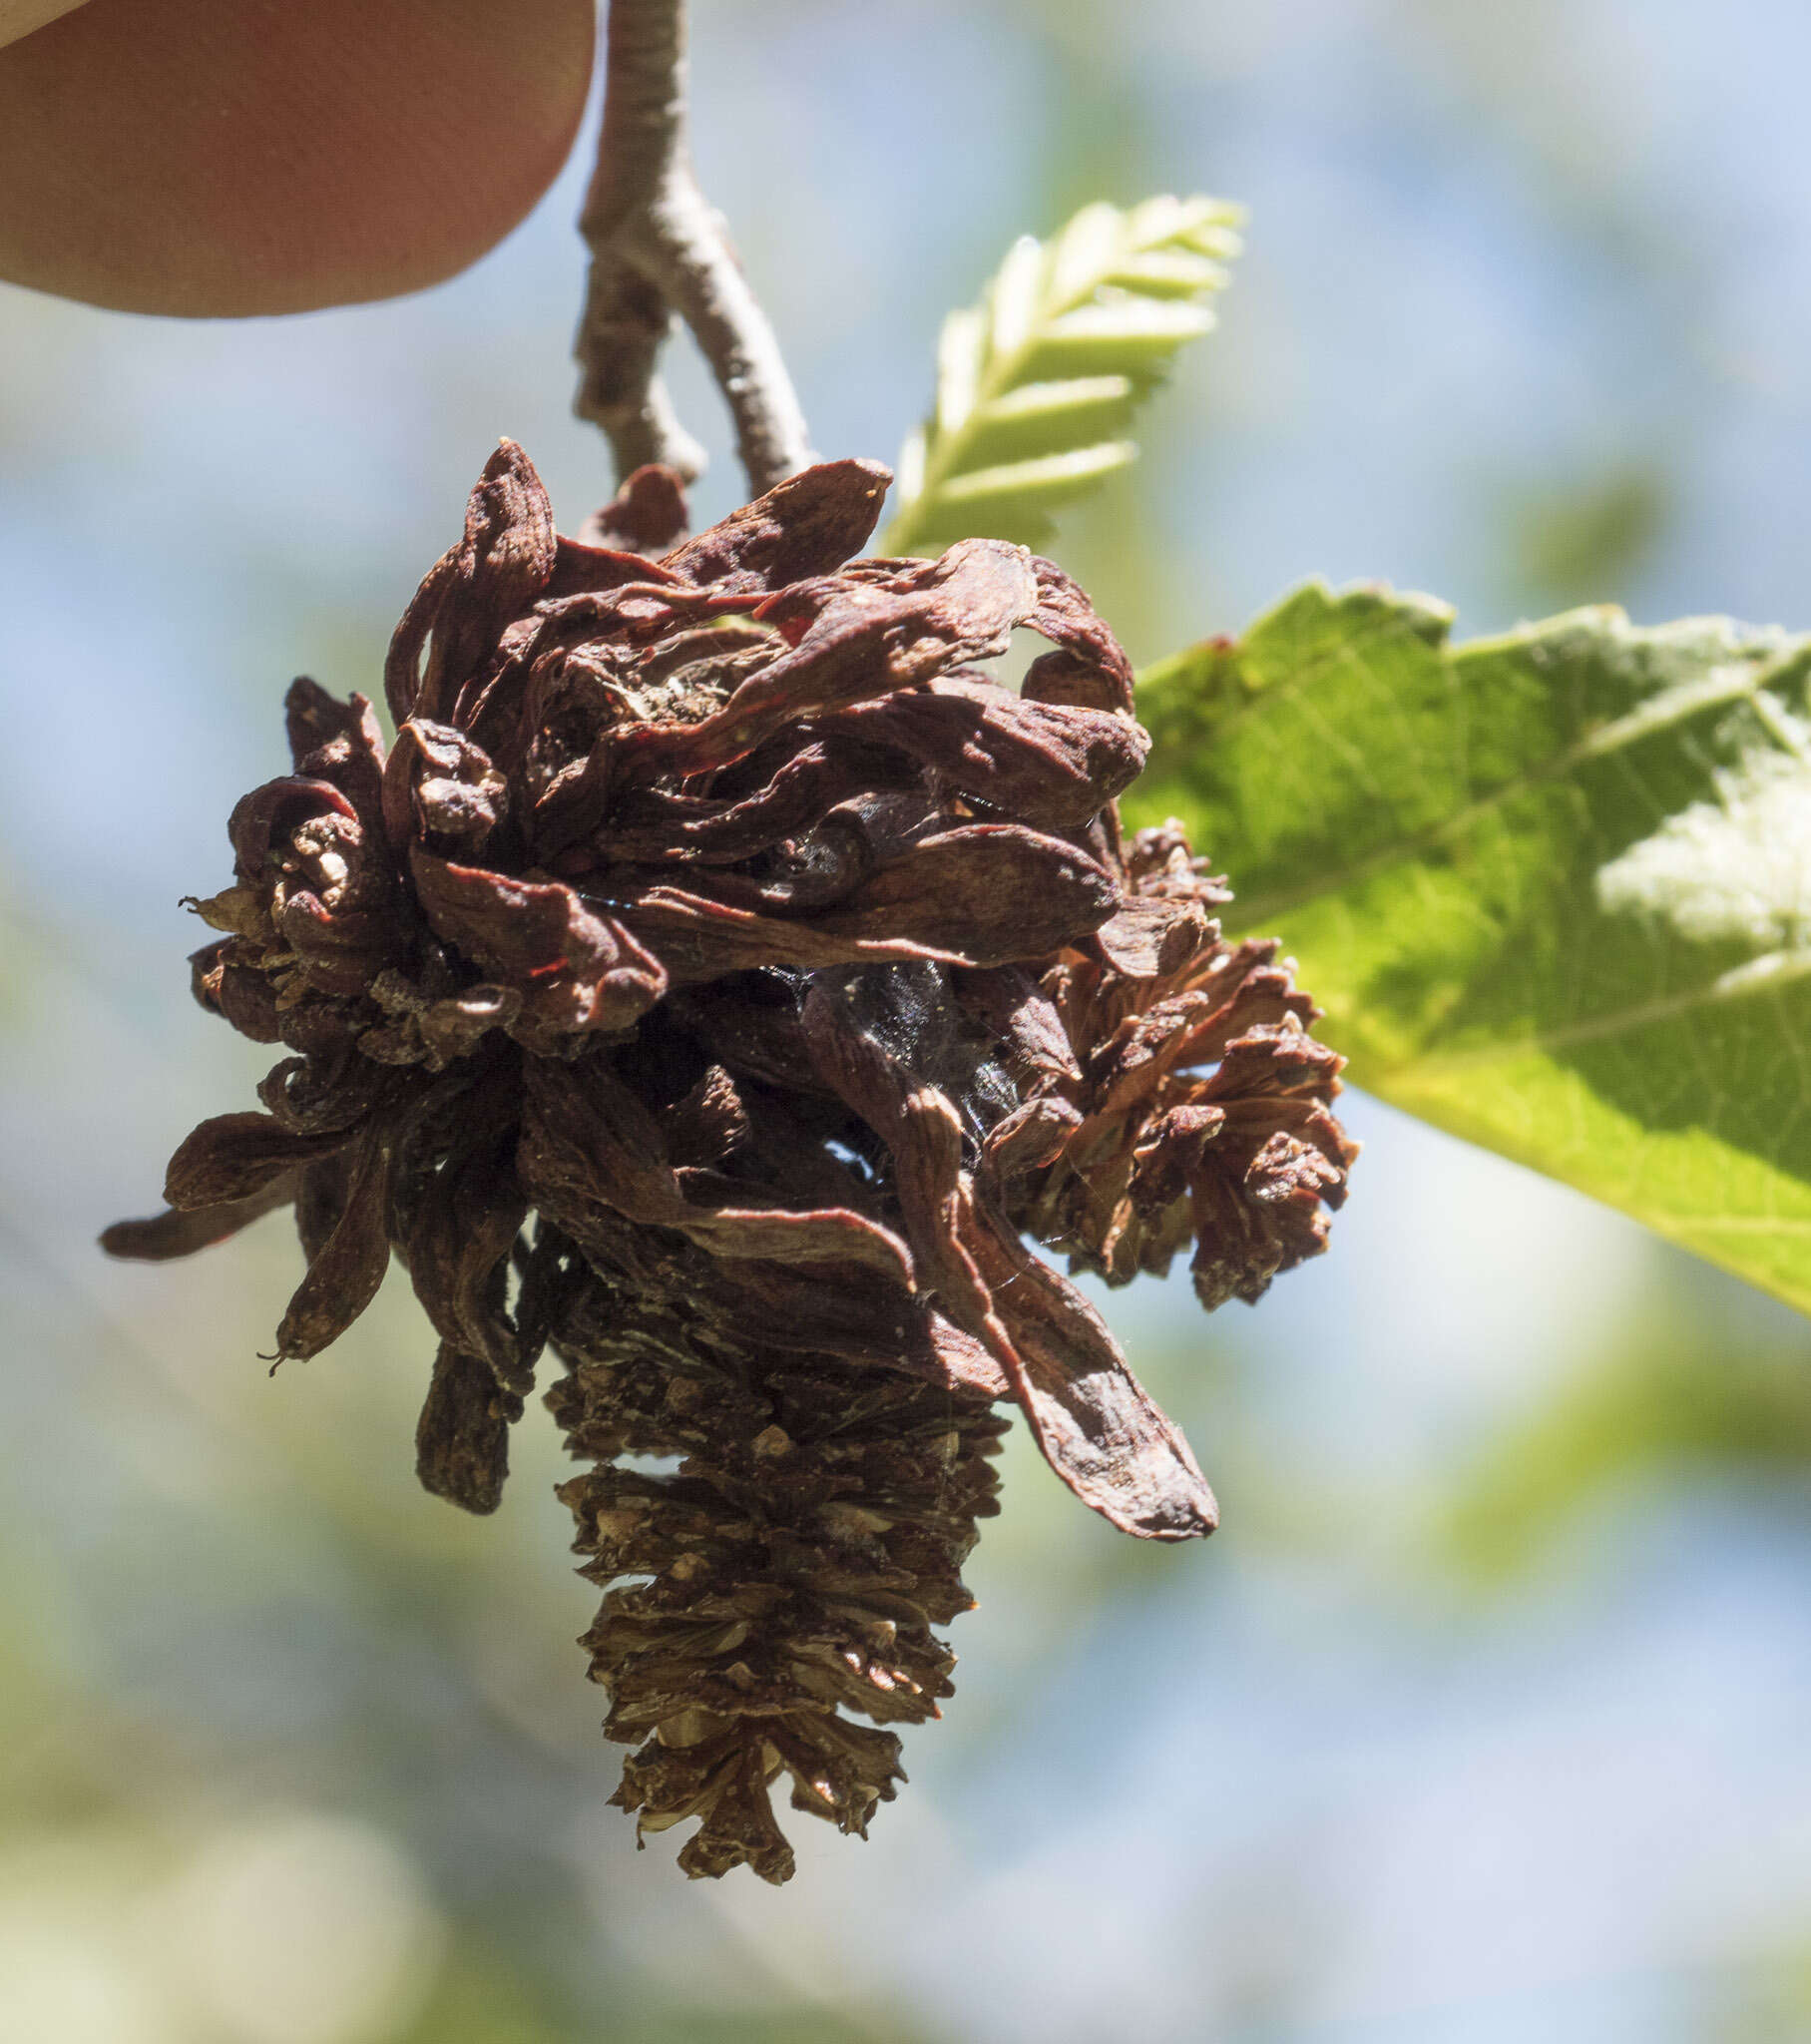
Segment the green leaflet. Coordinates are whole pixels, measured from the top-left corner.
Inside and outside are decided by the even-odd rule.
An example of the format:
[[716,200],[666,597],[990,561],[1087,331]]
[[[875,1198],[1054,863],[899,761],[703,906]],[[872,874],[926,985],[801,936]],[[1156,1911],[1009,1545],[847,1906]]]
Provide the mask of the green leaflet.
[[1103,203],[1082,210],[1047,244],[1026,236],[1016,243],[977,306],[949,314],[939,339],[936,408],[899,456],[895,517],[877,546],[886,555],[928,555],[973,534],[1037,543],[1049,533],[1052,512],[1135,458],[1136,446],[1123,436],[1137,406],[1162,376],[1182,343],[1209,330],[1214,318],[1203,300],[1227,281],[1223,262],[1238,253],[1238,209],[1208,199],[1157,197],[1125,212]]
[[1228,926],[1282,933],[1362,1086],[1411,1112],[1583,1189],[1803,1309],[1811,1301],[1811,639],[1704,618],[1641,631],[1612,608],[1582,609],[1497,639],[1450,647],[1444,607],[1377,587],[1304,588],[1233,641],[1191,648],[1143,678],[1138,712],[1154,736],[1152,766],[1126,806],[1141,824],[1175,812],[1239,891]]

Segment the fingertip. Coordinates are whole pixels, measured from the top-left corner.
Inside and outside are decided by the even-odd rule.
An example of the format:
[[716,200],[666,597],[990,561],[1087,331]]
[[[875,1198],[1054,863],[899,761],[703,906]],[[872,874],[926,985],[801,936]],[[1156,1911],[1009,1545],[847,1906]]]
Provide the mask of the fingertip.
[[0,51],[0,278],[120,310],[209,316],[280,313],[392,295],[440,282],[477,259],[525,217],[563,167],[585,108],[596,32],[592,0],[93,0]]
[[83,0],[0,0],[0,49],[83,4]]

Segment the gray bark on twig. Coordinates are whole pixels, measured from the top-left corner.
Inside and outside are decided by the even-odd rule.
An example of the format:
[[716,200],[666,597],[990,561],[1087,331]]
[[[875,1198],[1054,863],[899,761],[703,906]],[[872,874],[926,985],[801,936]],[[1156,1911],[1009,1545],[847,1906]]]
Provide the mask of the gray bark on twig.
[[621,479],[646,462],[665,462],[692,481],[704,467],[704,452],[680,424],[657,370],[660,350],[679,317],[690,329],[732,414],[739,457],[752,495],[760,495],[813,460],[804,418],[771,327],[731,250],[723,221],[698,188],[685,143],[685,0],[611,0],[608,24],[606,96],[597,167],[579,226],[592,254],[588,292],[574,351],[583,371],[574,409],[607,433]]

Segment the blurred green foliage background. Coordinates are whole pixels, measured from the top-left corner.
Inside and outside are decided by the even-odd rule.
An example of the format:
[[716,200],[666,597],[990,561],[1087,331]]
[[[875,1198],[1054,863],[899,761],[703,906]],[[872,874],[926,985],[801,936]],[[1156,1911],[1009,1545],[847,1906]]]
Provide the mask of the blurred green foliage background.
[[[0,2041],[40,2044],[564,2044],[571,2040],[1227,2039],[1239,2044],[1785,2042],[1811,2033],[1811,1341],[1804,1323],[1581,1201],[1354,1097],[1366,1154],[1327,1260],[1206,1323],[1181,1285],[1117,1295],[1109,1311],[1217,1484],[1225,1527],[1204,1550],[1141,1550],[1075,1508],[1015,1437],[947,1720],[908,1742],[912,1786],[864,1847],[795,1822],[802,1871],[790,1889],[685,1884],[662,1839],[638,1860],[576,1645],[595,1600],[570,1571],[552,1426],[530,1414],[498,1520],[473,1524],[413,1488],[411,1432],[432,1343],[399,1285],[330,1353],[267,1378],[258,1361],[297,1266],[279,1219],[189,1267],[110,1269],[91,1247],[104,1222],[151,1205],[169,1148],[201,1115],[247,1102],[262,1059],[190,1005],[182,893],[225,883],[228,805],[280,760],[279,693],[292,671],[370,690],[390,627],[500,431],[525,442],[572,526],[610,487],[603,448],[568,417],[578,166],[521,232],[467,277],[415,300],[274,323],[183,326],[0,292],[0,681],[7,742],[0,842],[0,1259],[9,1421],[0,1438]],[[1141,660],[1242,620],[1307,573],[1434,588],[1478,631],[1585,597],[1804,625],[1811,436],[1811,177],[1799,104],[1811,19],[1788,0],[1127,0],[1112,9],[1039,0],[697,0],[697,155],[785,340],[821,448],[886,456],[925,403],[939,315],[971,296],[1010,239],[1096,198],[1208,189],[1252,207],[1250,247],[1209,341],[1146,422],[1146,460],[1068,524],[1061,552]],[[720,423],[696,366],[679,365],[680,407],[720,451],[697,508],[714,516],[737,496]]]

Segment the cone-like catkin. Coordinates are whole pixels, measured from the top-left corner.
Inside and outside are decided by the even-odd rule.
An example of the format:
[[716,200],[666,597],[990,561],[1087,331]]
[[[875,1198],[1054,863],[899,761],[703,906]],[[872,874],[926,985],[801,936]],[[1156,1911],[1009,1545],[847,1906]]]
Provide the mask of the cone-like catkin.
[[[767,1341],[752,1315],[737,1326],[598,1275],[578,1289],[555,1335],[572,1366],[548,1397],[573,1451],[599,1466],[561,1487],[589,1561],[584,1574],[612,1589],[585,1644],[612,1699],[608,1735],[638,1745],[617,1799],[653,1831],[696,1815],[701,1825],[679,1856],[688,1872],[717,1874],[744,1859],[770,1880],[789,1874],[793,1857],[770,1812],[766,1784],[783,1773],[795,1805],[863,1834],[876,1801],[894,1796],[901,1747],[891,1728],[935,1715],[955,1659],[933,1632],[971,1604],[959,1572],[984,1516],[997,1510],[992,1456],[1005,1425],[984,1394]],[[616,1465],[623,1454],[680,1457],[677,1474]]]

